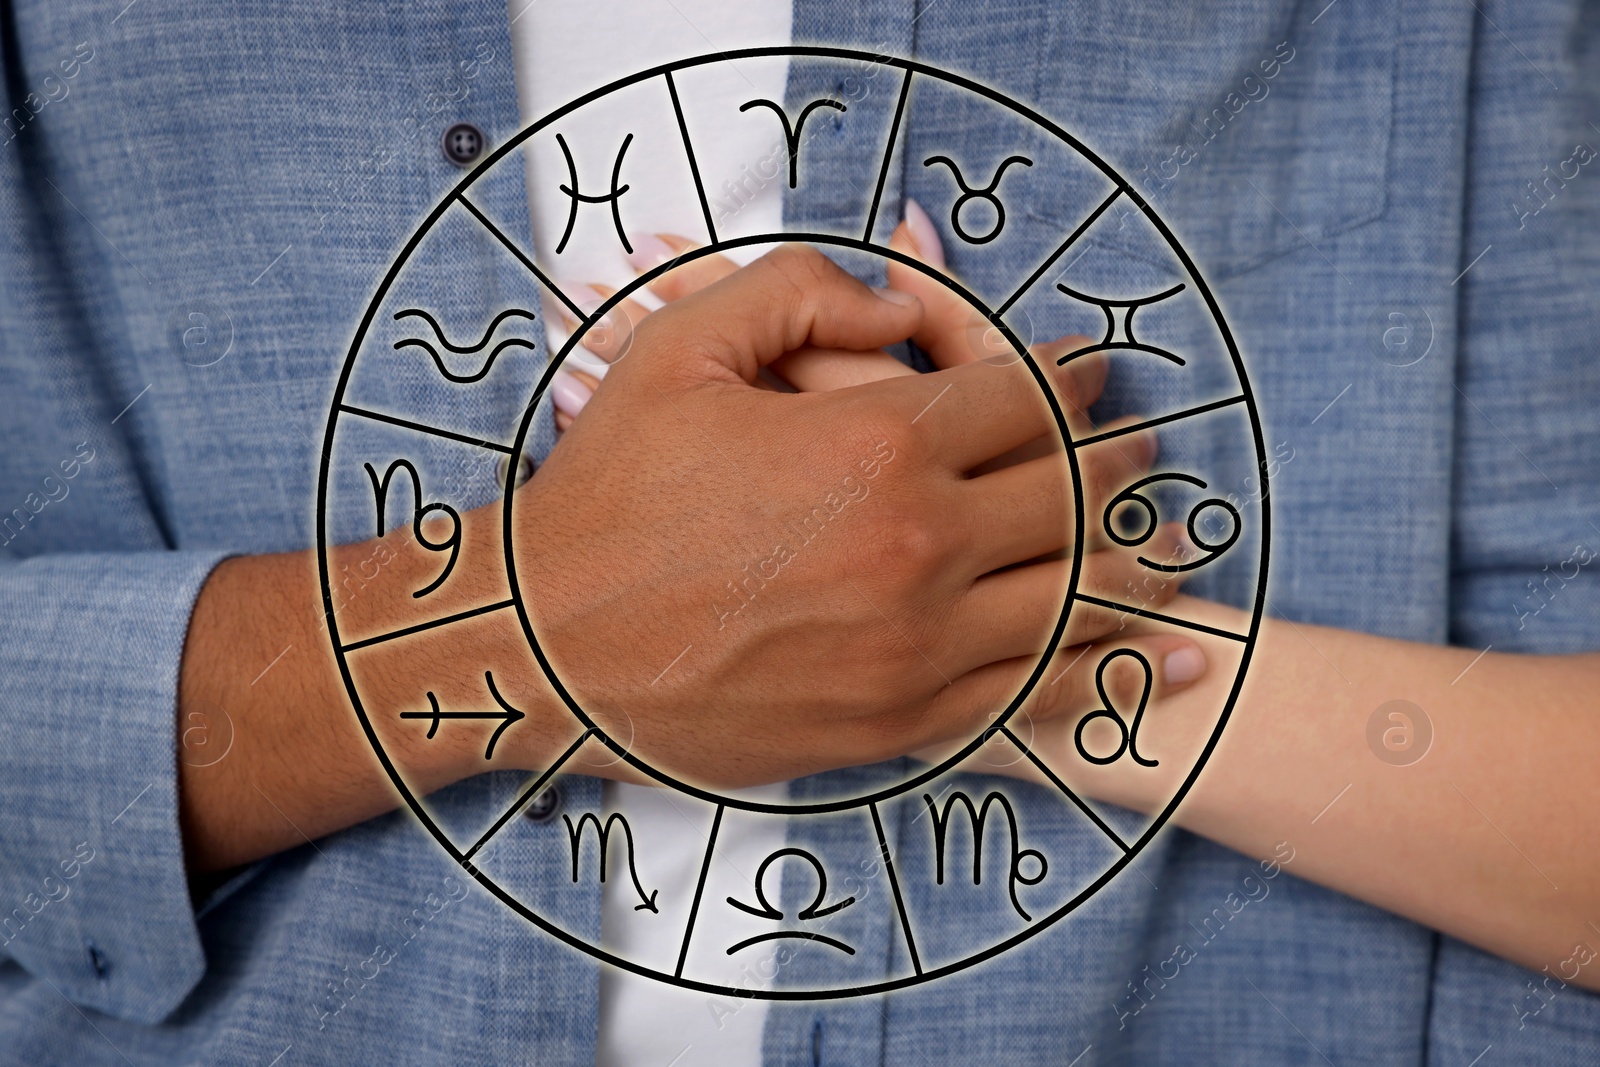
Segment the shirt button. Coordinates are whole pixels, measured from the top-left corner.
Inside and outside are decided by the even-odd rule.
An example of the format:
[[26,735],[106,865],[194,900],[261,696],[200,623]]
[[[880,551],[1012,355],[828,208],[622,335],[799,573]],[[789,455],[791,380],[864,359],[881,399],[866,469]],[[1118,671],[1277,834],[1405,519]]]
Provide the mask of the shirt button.
[[442,141],[443,153],[450,162],[461,167],[470,166],[481,156],[486,146],[486,139],[480,129],[473,124],[464,122],[452,125],[445,131]]
[[550,786],[537,795],[524,809],[524,816],[531,821],[538,823],[546,822],[555,815],[561,806],[562,798],[558,786]]

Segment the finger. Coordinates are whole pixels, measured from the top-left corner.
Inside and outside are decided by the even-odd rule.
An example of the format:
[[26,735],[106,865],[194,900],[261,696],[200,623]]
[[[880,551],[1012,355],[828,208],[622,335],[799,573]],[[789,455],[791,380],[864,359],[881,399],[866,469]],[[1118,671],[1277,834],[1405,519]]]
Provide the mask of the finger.
[[[1062,649],[1032,694],[1025,706],[1029,718],[1046,720],[1067,716],[1075,717],[1101,709],[1115,711],[1126,720],[1142,703],[1149,704],[1193,684],[1206,674],[1209,663],[1202,646],[1191,637],[1171,633],[1130,636],[1116,640]],[[1090,752],[1103,755],[1116,748],[1116,740],[1105,746],[1086,729],[1083,738]]]
[[[740,266],[725,255],[715,254],[700,257],[680,264],[654,278],[647,286],[659,299],[669,303],[698,291],[736,272]],[[653,236],[667,249],[663,256],[660,249],[647,247],[642,238],[635,238],[635,243],[640,246],[630,260],[641,273],[653,268],[665,260],[699,248],[698,243],[680,235],[662,233]]]
[[[927,353],[936,367],[946,368],[984,358],[1015,359],[1015,353],[1007,339],[987,319],[958,294],[936,278],[898,260],[891,260],[887,269],[887,285],[918,296],[926,310],[923,324],[912,340]],[[1071,359],[1054,375],[1067,415],[1075,435],[1089,432],[1088,407],[1099,397],[1106,379],[1107,357],[1102,350]],[[890,237],[889,247],[944,274],[948,274],[942,243],[934,223],[917,201],[906,201],[905,219]],[[1057,366],[1058,360],[1094,346],[1090,338],[1074,335],[1031,346],[1030,351],[1041,365]]]
[[1013,729],[1026,739],[1038,723],[1062,738],[1047,745],[1084,770],[1083,763],[1121,766],[1133,769],[1155,767],[1165,755],[1161,729],[1156,729],[1153,749],[1150,719],[1143,714],[1151,705],[1184,690],[1206,675],[1210,662],[1201,644],[1184,634],[1136,635],[1079,650],[1053,684],[1036,688],[1024,709],[1014,719]]
[[920,737],[918,756],[931,762],[939,762],[948,758],[993,723],[1015,698],[1037,661],[1019,658],[984,665],[965,673],[940,690],[931,698],[922,714],[917,733]]
[[[611,307],[606,314],[587,327],[582,336],[581,345],[600,360],[599,366],[586,360],[581,367],[603,378],[610,365],[622,360],[631,348],[637,328],[651,312],[643,305],[631,299],[624,298]],[[579,306],[592,314],[617,294],[617,290],[608,286],[596,284],[572,287],[594,297],[593,304],[579,302]],[[569,331],[575,331],[583,324],[563,310],[563,320]]]
[[[983,665],[1026,656],[1038,657],[1048,648],[1052,632],[1061,614],[1071,569],[1065,560],[1052,560],[982,576],[957,598],[945,621],[947,633],[960,635],[958,646],[933,649],[944,669],[953,675],[977,669]],[[1068,617],[1069,635],[1062,643],[1075,643],[1076,633],[1069,632],[1078,609],[1076,604]]]
[[[1056,366],[1054,355],[1064,351],[1075,351],[1086,339],[1070,336],[1031,349],[1032,355],[1052,384],[1071,439],[1078,440],[1093,435],[1097,429],[1087,409],[1099,396],[1106,380],[1107,360],[1105,353],[1095,353],[1061,367]],[[973,469],[972,474],[983,474],[1060,450],[1064,441],[1056,434],[1046,433],[1007,453],[994,457]],[[1014,359],[998,361],[1002,364],[1019,361]]]
[[813,392],[847,388],[893,377],[915,375],[916,371],[902,363],[887,352],[856,352],[809,347],[786,355],[771,365],[771,369],[796,389],[803,392]]
[[558,415],[557,428],[564,429],[558,416],[565,415],[569,423],[577,417],[592,397],[598,384],[596,380],[588,375],[564,367],[557,370],[551,378],[550,394]]
[[903,340],[914,332],[923,316],[920,302],[906,294],[870,288],[815,250],[803,245],[786,244],[706,288],[681,298],[652,314],[640,328],[660,340],[658,364],[692,372],[703,381],[732,374],[748,383],[754,381],[758,368],[807,345],[869,352]]
[[[917,424],[938,457],[965,472],[1041,437],[1059,447],[1062,439],[1060,426],[1032,368],[1022,360],[971,362],[923,376],[916,382],[901,383],[895,390],[896,402]],[[1104,368],[1086,359],[1058,369],[1041,360],[1040,372],[1051,385],[1071,437],[1084,437],[1094,429],[1085,411],[1091,395],[1097,397],[1104,380]]]
[[[1086,547],[1093,551],[1111,545],[1106,526],[1106,508],[1115,497],[1134,481],[1148,471],[1158,452],[1158,440],[1154,431],[1149,430],[1107,440],[1077,451],[1084,504]],[[1111,424],[1122,425],[1138,422],[1138,418],[1130,418]]]
[[971,546],[963,558],[977,575],[1058,551],[1070,543],[1074,520],[1070,473],[1064,453],[1058,452],[968,480],[956,488],[966,538]]
[[[1159,563],[1194,558],[1194,551],[1188,548],[1182,524],[1170,523],[1158,528],[1148,540],[1136,546],[1116,546],[1089,552],[1084,556],[1078,587],[1080,598],[1076,607],[1096,607],[1095,612],[1085,611],[1070,639],[1076,644],[1131,625],[1138,611],[1159,611],[1179,594],[1188,574],[1158,570],[1140,562],[1141,557]],[[1081,596],[1088,596],[1120,606],[1114,609],[1098,608],[1083,600]]]
[[889,247],[938,273],[934,275],[899,260],[891,260],[886,271],[887,285],[918,296],[926,308],[924,323],[912,339],[927,354],[934,365],[942,369],[993,356],[1016,358],[1009,341],[983,314],[938,276],[952,277],[946,267],[942,242],[932,221],[917,201],[907,200],[904,220],[891,235]]
[[[905,206],[905,219],[891,237],[891,247],[908,253],[921,262],[941,272],[945,271],[947,266],[943,243],[931,218],[917,201],[907,198]],[[897,246],[896,238],[902,243]]]
[[936,367],[943,369],[983,359],[996,359],[1004,363],[1019,358],[1008,337],[938,275],[951,277],[946,269],[942,244],[932,221],[918,203],[907,200],[905,219],[892,234],[888,247],[939,272],[935,276],[899,260],[891,260],[886,271],[888,286],[918,296],[927,311],[922,326],[912,339]]
[[[981,358],[986,354],[983,345],[991,325],[975,308],[948,286],[930,274],[897,260],[891,260],[886,271],[887,284],[893,288],[913,294],[923,301],[926,312],[922,326],[911,339],[929,355],[935,366],[945,368]],[[890,248],[942,274],[947,274],[942,243],[932,222],[918,203],[908,199],[905,208],[905,220],[891,233]]]
[[1095,349],[1095,342],[1082,335],[1066,335],[1056,340],[1035,345],[1030,351],[1042,362],[1047,360],[1064,371],[1056,379],[1058,383],[1070,382],[1070,394],[1076,403],[1086,408],[1097,400],[1102,393],[1109,372],[1109,354],[1105,349]]
[[[1071,574],[1071,560],[1053,559],[985,574],[974,581],[956,601],[947,622],[947,632],[962,635],[961,644],[943,654],[956,671],[972,670],[986,662],[1043,653],[1060,615]],[[1084,555],[1077,590],[1096,600],[1074,596],[1060,644],[1083,644],[1125,631],[1137,618],[1136,611],[1157,611],[1173,599],[1181,589],[1184,575],[1155,572],[1137,561],[1141,550],[1112,549]],[[1179,535],[1176,525],[1164,526],[1147,546],[1156,551],[1177,551]]]
[[[916,295],[926,307],[922,326],[912,339],[941,370],[976,360],[997,358],[1006,363],[1017,357],[1008,340],[988,320],[950,288],[928,274],[897,260],[891,260],[887,269],[888,286]],[[1094,430],[1086,410],[1101,396],[1107,376],[1108,362],[1105,351],[1090,351],[1073,359],[1073,354],[1094,348],[1092,339],[1078,335],[1070,335],[1029,348],[1039,365],[1049,368],[1073,436],[1085,436]],[[933,222],[916,201],[906,201],[905,220],[892,232],[889,247],[946,274],[942,243]]]
[[[1064,452],[1057,450],[1038,458],[1031,458],[968,479],[958,490],[962,516],[967,517],[973,550],[970,555],[980,574],[1065,548],[1073,528],[1073,500],[1070,473]],[[1155,437],[1152,431],[1104,442],[1079,453],[1079,477],[1083,500],[1086,548],[1093,551],[1110,545],[1103,520],[1104,507],[1126,486],[1145,472],[1155,453]]]
[[[1147,704],[1191,686],[1205,675],[1210,663],[1198,642],[1181,635],[1164,634],[1133,636],[1114,645],[1069,647],[1054,655],[1026,700],[1006,726],[1028,742],[1032,723],[1085,715],[1110,704],[1126,720],[1144,699]],[[928,705],[922,726],[924,744],[936,746],[916,753],[920,759],[939,762],[989,727],[1013,702],[1037,664],[1036,657],[1021,657],[984,665],[962,675],[936,693]],[[1109,721],[1092,723],[1083,732],[1083,740],[1092,753],[1103,756],[1116,749],[1116,738],[1107,745],[1097,726],[1115,727]]]
[[889,405],[891,418],[898,414],[923,442],[932,459],[962,473],[1043,435],[1059,436],[1055,418],[1030,368],[1019,361],[1008,365],[975,362],[919,376],[899,378],[862,387]]
[[[1097,429],[1088,413],[1089,407],[1098,400],[1103,391],[1109,373],[1109,354],[1102,350],[1076,356],[1071,355],[1093,345],[1089,339],[1079,335],[1069,335],[1053,341],[1033,346],[1030,351],[1040,366],[1050,368],[1049,375],[1074,438],[1091,435]],[[1066,356],[1067,362],[1060,362]]]

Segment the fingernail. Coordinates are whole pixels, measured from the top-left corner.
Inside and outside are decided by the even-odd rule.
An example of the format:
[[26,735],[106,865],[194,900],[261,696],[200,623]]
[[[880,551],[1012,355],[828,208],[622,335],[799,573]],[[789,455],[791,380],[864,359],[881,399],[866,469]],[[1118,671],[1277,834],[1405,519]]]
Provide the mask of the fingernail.
[[941,241],[930,218],[922,207],[915,200],[907,199],[905,203],[905,219],[909,233],[921,258],[929,265],[941,268],[945,267],[946,263]]
[[555,408],[574,418],[579,414],[592,396],[592,391],[581,382],[563,370],[558,370],[553,376],[550,389]]
[[1190,683],[1201,677],[1207,669],[1207,662],[1203,653],[1197,646],[1189,645],[1170,652],[1163,658],[1163,673],[1166,684],[1174,686]]
[[[589,285],[580,282],[558,281],[557,286],[570,302],[587,316],[599,307],[604,302],[602,296]],[[562,312],[563,318],[575,323],[569,308],[563,305]]]
[[890,288],[874,288],[872,291],[883,300],[902,307],[911,305],[917,302],[917,297],[909,293]]
[[609,371],[611,364],[585,347],[579,346],[572,349],[566,358],[565,365],[570,367],[574,370],[581,371],[597,379],[603,379]]
[[645,273],[671,258],[676,254],[672,247],[654,233],[629,234],[633,251],[626,256],[629,262],[638,273]]

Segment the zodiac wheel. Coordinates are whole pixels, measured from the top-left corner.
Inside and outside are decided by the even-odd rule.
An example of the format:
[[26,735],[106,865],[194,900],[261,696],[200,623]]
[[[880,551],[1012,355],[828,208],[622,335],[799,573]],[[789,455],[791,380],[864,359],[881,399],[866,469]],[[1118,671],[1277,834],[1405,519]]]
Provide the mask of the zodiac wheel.
[[[1058,923],[1109,886],[1156,839],[1218,740],[1244,680],[1262,613],[1268,557],[1268,457],[1245,367],[1217,300],[1178,239],[1137,191],[1084,143],[1035,111],[973,81],[909,60],[831,48],[776,48],[711,55],[641,72],[582,97],[521,131],[466,175],[405,244],[365,312],[343,368],[326,430],[318,492],[319,559],[327,625],[352,705],[380,761],[407,804],[454,863],[510,908],[559,940],[625,970],[710,994],[823,1000],[881,992],[931,980],[990,958]],[[780,800],[701,788],[661,766],[566,682],[519,575],[518,491],[552,441],[551,377],[618,305],[662,272],[697,258],[781,242],[808,242],[864,273],[893,260],[932,276],[972,306],[989,357],[1026,365],[1055,424],[1073,478],[1074,538],[1052,648],[1076,609],[1109,611],[1149,632],[1182,632],[1205,644],[1212,670],[1233,678],[1200,740],[1176,741],[1146,709],[1152,667],[1114,631],[1092,646],[1100,706],[1076,724],[1070,746],[1039,747],[1025,708],[1053,659],[1041,655],[1016,695],[954,753],[933,766],[900,761],[800,781]],[[579,751],[628,763],[710,817],[694,890],[665,894],[652,877],[651,841],[589,788],[555,820],[551,785],[576,768]],[[525,725],[514,677],[534,667],[572,712],[571,733],[552,740],[543,771],[503,789],[504,775],[485,775],[479,804],[432,804],[407,754],[469,734],[487,761]],[[695,207],[702,244],[591,307],[561,284],[564,257],[600,241],[628,247],[628,194],[649,183]],[[766,123],[780,151],[764,180],[787,184],[797,208],[779,233],[754,228],[702,172],[695,148],[733,122]],[[1112,360],[1138,419],[1076,435],[1030,343],[1070,332],[1090,333]],[[630,878],[639,902],[627,921],[671,925],[675,952],[654,959],[626,958],[610,950],[573,902],[608,878]],[[1149,545],[1163,517],[1185,521],[1191,544],[1185,556],[1138,559],[1146,574],[1117,598],[1080,589],[1085,532],[1128,549]],[[397,519],[438,569],[403,597],[415,621],[396,628],[391,611],[374,612],[385,557],[350,562],[330,548],[391,532]],[[1160,426],[1162,461],[1120,490],[1100,514],[1085,512],[1079,458]],[[888,247],[892,201],[912,186],[949,232],[960,281]],[[448,626],[482,647],[482,662],[448,665],[455,677],[421,693],[393,693],[384,668]],[[721,831],[737,820],[781,820],[785,847],[771,851],[734,894],[706,891]],[[1108,765],[1171,782],[1164,803],[1147,816],[1089,799],[1073,781]],[[705,85],[734,62],[788,64],[788,103],[758,98],[719,113]],[[540,254],[526,219],[530,156],[558,160],[567,177],[544,193],[569,206],[554,253]],[[1150,593],[1181,574],[1209,595],[1243,609],[1250,625],[1229,631],[1184,608],[1154,610]],[[783,972],[770,988],[729,983],[706,961],[772,950],[782,944]],[[455,579],[463,553],[496,559],[507,580],[494,594]],[[1108,699],[1103,674],[1117,665],[1143,672],[1145,696],[1132,705]],[[546,353],[543,307],[558,306],[578,324],[559,351]],[[465,516],[499,498],[497,529],[470,528]],[[852,477],[871,479],[893,451],[864,458]],[[939,141],[949,128],[984,131],[956,145]],[[1027,769],[1027,784],[996,777],[1013,766]]]

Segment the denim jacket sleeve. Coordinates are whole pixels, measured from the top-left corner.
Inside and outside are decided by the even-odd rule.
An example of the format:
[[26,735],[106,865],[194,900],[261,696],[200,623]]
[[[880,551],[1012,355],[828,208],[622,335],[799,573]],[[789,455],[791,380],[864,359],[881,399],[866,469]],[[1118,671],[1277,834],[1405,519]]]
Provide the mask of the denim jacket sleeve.
[[189,896],[177,810],[175,693],[179,660],[194,596],[219,557],[210,553],[153,551],[121,554],[54,554],[5,565],[0,571],[0,597],[14,609],[0,614],[0,674],[9,684],[7,744],[0,747],[0,816],[4,821],[0,867],[0,950],[77,1004],[134,1021],[157,1022],[171,1012],[201,977],[205,963]]

